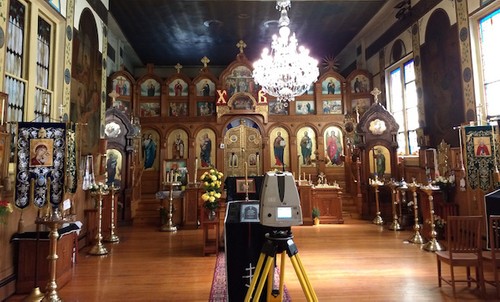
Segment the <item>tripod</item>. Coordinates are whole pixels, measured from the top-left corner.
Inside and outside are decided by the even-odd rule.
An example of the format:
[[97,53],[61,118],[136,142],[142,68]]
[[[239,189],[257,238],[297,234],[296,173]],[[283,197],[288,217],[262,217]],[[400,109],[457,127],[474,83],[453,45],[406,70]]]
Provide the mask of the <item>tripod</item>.
[[[295,244],[292,240],[293,236],[290,229],[285,230],[275,230],[265,235],[267,239],[262,248],[260,256],[257,263],[255,272],[245,298],[244,302],[249,302],[256,287],[256,291],[252,302],[258,302],[267,278],[267,302],[272,301],[277,301],[281,302],[283,298],[284,287],[285,255],[287,252],[308,302],[317,302],[318,300],[314,291],[308,279],[305,271],[298,255],[298,250]],[[274,272],[273,264],[277,253],[281,253],[280,268],[280,281],[278,290],[273,290]]]

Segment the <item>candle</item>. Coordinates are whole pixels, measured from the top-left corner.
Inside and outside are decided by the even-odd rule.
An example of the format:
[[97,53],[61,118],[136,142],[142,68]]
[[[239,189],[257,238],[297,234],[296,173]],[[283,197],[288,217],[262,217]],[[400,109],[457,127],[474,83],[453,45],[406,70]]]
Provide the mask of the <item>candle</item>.
[[438,164],[437,159],[437,154],[436,149],[433,149],[434,161],[434,165],[435,177],[439,176]]
[[257,175],[260,175],[260,155],[258,152],[256,155],[256,161],[257,171]]
[[245,160],[244,164],[245,180],[245,184],[248,184],[248,172],[247,163]]
[[309,174],[309,182],[311,182],[311,174]]
[[186,180],[188,184],[190,183],[189,178],[189,173],[186,173]]
[[299,182],[300,180],[301,170],[300,159],[300,155],[298,155],[298,168]]
[[35,185],[33,177],[31,180],[30,187],[30,200],[33,204],[34,202],[34,193]]
[[5,104],[5,98],[2,98],[2,105],[1,109],[2,108],[0,112],[0,125],[3,125],[4,124],[4,120]]
[[376,162],[375,148],[372,149],[373,157],[373,171],[374,175],[377,175]]
[[306,180],[306,174],[307,173],[303,172],[303,179]]
[[50,178],[47,178],[47,204],[51,203],[50,202]]
[[165,183],[167,180],[167,173],[166,164],[167,163],[163,162],[163,169],[162,167],[164,178]]
[[198,162],[198,158],[196,158],[195,161],[195,167],[194,178],[194,182],[197,183],[197,178]]

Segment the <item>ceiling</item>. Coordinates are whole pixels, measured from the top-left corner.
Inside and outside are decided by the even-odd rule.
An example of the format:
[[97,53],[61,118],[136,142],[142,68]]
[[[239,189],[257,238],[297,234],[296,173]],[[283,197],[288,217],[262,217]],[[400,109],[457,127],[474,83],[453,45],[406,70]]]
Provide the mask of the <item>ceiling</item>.
[[[243,0],[231,1],[203,0],[199,1],[191,0],[180,1],[176,0],[110,0],[110,12],[120,28],[123,34],[144,65],[150,63],[161,66],[180,64],[186,66],[202,66],[201,59],[206,55],[210,60],[209,66],[225,66],[233,61],[239,51],[236,45],[242,39],[248,46],[243,50],[250,61],[258,59],[263,48],[270,47],[271,36],[278,32],[277,21],[279,17],[275,0],[265,0],[257,1]],[[291,30],[296,33],[299,43],[310,49],[312,56],[321,61],[335,57],[360,31],[368,22],[389,0],[338,0],[322,1],[292,0],[289,12]]]

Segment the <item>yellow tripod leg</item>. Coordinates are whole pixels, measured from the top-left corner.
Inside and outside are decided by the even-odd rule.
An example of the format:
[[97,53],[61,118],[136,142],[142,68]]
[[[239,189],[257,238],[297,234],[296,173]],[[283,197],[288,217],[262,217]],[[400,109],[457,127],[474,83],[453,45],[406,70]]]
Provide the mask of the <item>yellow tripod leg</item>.
[[250,286],[247,291],[244,301],[245,302],[250,302],[251,297],[257,283],[259,275],[263,265],[266,255],[265,253],[261,253],[258,260],[254,274],[254,275],[251,281]]
[[317,302],[318,300],[315,293],[311,286],[306,274],[305,273],[301,264],[300,260],[296,256],[298,255],[295,255],[290,257],[291,261],[304,293],[308,302]]
[[[268,256],[265,264],[264,269],[261,274],[261,277],[257,287],[256,292],[254,296],[252,301],[254,302],[258,302],[263,289],[265,283],[270,270],[272,266],[274,261],[274,257]],[[258,277],[259,276],[255,275],[254,278]]]
[[311,293],[311,295],[314,300],[314,301],[318,301],[317,297],[313,288],[308,278],[305,270],[302,263],[300,258],[298,254],[296,254],[295,257],[300,268],[303,273],[304,278],[307,285]]
[[284,281],[285,261],[286,253],[285,251],[281,253],[280,264],[280,271],[279,282],[278,295],[273,295],[273,290],[274,280],[275,270],[271,269],[268,275],[268,285],[267,298],[266,302],[282,302],[283,300],[284,288]]

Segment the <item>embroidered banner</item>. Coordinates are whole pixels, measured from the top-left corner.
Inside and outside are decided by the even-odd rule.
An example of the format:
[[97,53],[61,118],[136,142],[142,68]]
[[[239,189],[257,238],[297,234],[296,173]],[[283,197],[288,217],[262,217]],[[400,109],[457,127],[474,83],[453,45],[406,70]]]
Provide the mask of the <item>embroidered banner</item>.
[[75,193],[77,189],[77,157],[76,136],[74,126],[67,130],[67,171],[66,169],[67,177],[67,182],[66,184],[68,192]]
[[36,207],[41,208],[49,201],[53,206],[57,206],[62,200],[64,191],[65,160],[66,150],[66,124],[62,123],[37,123],[19,122],[17,131],[16,158],[17,165],[16,178],[15,206],[22,209],[28,206],[31,200]]
[[465,143],[467,167],[466,165],[468,182],[470,188],[475,189],[479,188],[484,191],[488,191],[493,187],[492,174],[494,167],[494,152],[496,152],[493,142],[493,130],[492,126],[465,126]]

